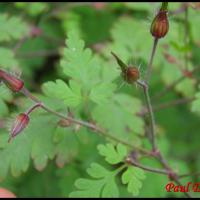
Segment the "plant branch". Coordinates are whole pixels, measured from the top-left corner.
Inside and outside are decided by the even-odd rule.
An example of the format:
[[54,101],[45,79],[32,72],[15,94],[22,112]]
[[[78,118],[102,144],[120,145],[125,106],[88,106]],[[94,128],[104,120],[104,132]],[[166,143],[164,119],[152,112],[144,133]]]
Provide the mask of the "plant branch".
[[[167,92],[174,88],[174,87],[186,78],[188,78],[187,76],[183,75],[176,80],[167,86],[165,87],[159,92],[152,96],[152,99],[157,99],[161,97],[166,94],[167,94]],[[200,70],[200,66],[196,67],[189,73],[193,74],[198,71]]]
[[145,149],[144,149],[140,147],[136,147],[129,143],[125,141],[123,141],[117,138],[112,135],[108,134],[107,131],[96,125],[92,123],[79,120],[69,116],[66,116],[53,110],[48,107],[41,101],[37,98],[31,94],[31,92],[24,87],[21,91],[24,95],[31,99],[32,101],[36,103],[37,107],[38,107],[39,104],[41,108],[50,113],[58,117],[66,120],[70,120],[72,122],[80,125],[94,130],[101,134],[101,135],[114,141],[119,143],[123,144],[128,147],[133,148],[144,154],[149,155],[153,155]]
[[[177,175],[169,165],[168,163],[160,152],[158,152],[157,157],[158,159],[165,169],[169,171],[169,177],[173,180],[179,185],[182,185],[180,181],[179,180],[180,177]],[[184,191],[185,195],[189,198],[193,197],[188,193]]]
[[174,106],[184,104],[189,103],[195,100],[195,97],[192,97],[188,98],[184,98],[178,99],[165,103],[158,105],[154,107],[153,106],[153,111],[156,111],[154,112],[161,110]]
[[[178,99],[168,102],[164,103],[154,106],[153,107],[153,112],[157,112],[164,109],[175,106],[184,104],[189,103],[195,100],[197,98],[193,97],[189,97],[191,98],[182,98]],[[141,112],[138,113],[138,116],[143,116],[147,114],[148,112],[147,108],[143,108]]]
[[191,173],[185,174],[179,176],[180,178],[184,178],[190,176],[200,176],[200,172],[195,172]]
[[147,83],[149,82],[152,70],[152,66],[154,57],[156,50],[156,49],[158,42],[158,38],[154,38],[153,46],[150,58],[147,69],[146,78],[145,79]]
[[151,100],[149,94],[149,89],[147,83],[143,82],[145,81],[138,80],[137,82],[139,86],[140,85],[143,89],[144,93],[147,106],[147,109],[150,116],[150,132],[149,139],[152,145],[152,150],[155,151],[156,151],[157,148],[155,142],[155,122],[154,115],[152,107]]
[[167,175],[169,174],[169,172],[165,170],[154,168],[149,167],[142,165],[130,158],[126,158],[128,159],[126,160],[128,164],[130,164],[136,167],[143,169],[143,170],[151,172],[160,174]]

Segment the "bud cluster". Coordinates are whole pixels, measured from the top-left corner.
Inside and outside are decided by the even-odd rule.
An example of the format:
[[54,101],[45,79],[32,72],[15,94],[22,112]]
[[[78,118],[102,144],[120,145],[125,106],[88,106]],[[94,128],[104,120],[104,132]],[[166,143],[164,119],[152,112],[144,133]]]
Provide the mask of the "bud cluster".
[[[35,105],[28,109],[28,111],[24,113],[20,113],[16,118],[13,124],[12,125],[10,132],[10,137],[8,141],[9,142],[10,142],[12,138],[13,138],[20,133],[26,128],[29,123],[30,119],[29,114],[36,108],[41,106],[41,103],[40,103],[35,104]],[[0,70],[0,82],[3,82],[11,91],[16,92],[21,92],[24,87],[24,83],[21,79],[16,77],[16,76],[1,69]]]

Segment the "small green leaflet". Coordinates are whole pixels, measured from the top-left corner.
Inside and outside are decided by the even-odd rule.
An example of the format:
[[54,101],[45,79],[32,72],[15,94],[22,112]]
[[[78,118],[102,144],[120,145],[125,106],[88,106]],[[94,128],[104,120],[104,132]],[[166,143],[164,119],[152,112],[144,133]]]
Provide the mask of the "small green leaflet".
[[91,89],[90,98],[92,101],[100,105],[103,104],[101,105],[108,103],[109,101],[109,97],[112,97],[114,89],[116,88],[114,84],[110,83],[101,83],[95,86]]
[[19,66],[19,64],[17,60],[15,59],[14,54],[12,50],[8,48],[0,47],[0,64],[1,68],[3,66],[5,68],[12,68],[18,66]]
[[[135,196],[136,196],[139,194],[139,190],[142,186],[142,184],[141,179],[142,181],[145,177],[144,172],[142,169],[134,167],[135,166],[128,166],[128,168],[126,170],[122,175],[122,182],[123,184],[127,184],[127,190]],[[109,143],[105,145],[98,145],[98,150],[100,155],[104,156],[106,161],[110,164],[117,164],[124,161],[127,155],[128,154],[127,149],[124,145],[120,144],[119,143],[115,149],[115,146],[113,144]]]
[[[56,80],[56,82],[48,82],[43,85],[43,90],[46,95],[50,97],[59,99],[63,101],[67,106],[72,107],[77,107],[82,101],[83,104],[89,100],[99,105],[103,105],[108,103],[114,92],[117,86],[112,82],[116,76],[116,71],[111,72],[114,69],[107,70],[108,66],[102,61],[100,57],[94,56],[92,55],[92,51],[89,49],[84,49],[84,41],[80,39],[77,32],[73,31],[74,32],[69,32],[67,41],[66,42],[67,46],[64,50],[64,55],[61,61],[61,66],[65,75],[69,78],[70,77],[71,79],[68,84],[61,80]],[[108,80],[107,76],[112,77]]]
[[142,118],[136,115],[136,113],[142,108],[141,103],[139,99],[130,96],[126,94],[113,94],[112,98],[110,98],[109,103],[106,104],[98,105],[93,109],[92,114],[94,120],[102,127],[108,130],[110,135],[111,134],[119,138],[124,141],[134,141],[135,146],[139,141],[139,138],[135,141],[136,133],[141,134],[143,134],[144,130],[144,123]]
[[98,150],[100,154],[100,155],[104,156],[106,161],[110,164],[116,164],[124,161],[125,157],[127,154],[127,149],[124,145],[120,144],[119,143],[115,149],[115,146],[113,144],[109,143],[105,145],[98,145]]
[[106,169],[102,166],[97,163],[92,163],[90,168],[87,171],[88,174],[95,179],[87,179],[81,178],[76,180],[75,185],[78,190],[71,193],[70,193],[69,197],[84,197],[82,198],[89,197],[97,197],[119,197],[119,191],[117,185],[115,181],[115,177],[118,171],[118,169],[113,171],[110,171]]
[[73,80],[69,81],[69,87],[64,81],[60,80],[56,80],[56,82],[55,83],[50,81],[50,82],[45,83],[43,86],[43,91],[47,96],[56,98],[61,100],[64,101],[65,105],[74,107],[80,104],[82,99],[81,94],[81,89],[79,85],[74,81]]
[[135,197],[136,196],[139,194],[139,190],[142,186],[142,182],[140,182],[144,179],[145,179],[144,171],[142,169],[131,166],[130,165],[124,173],[123,172],[122,179],[122,183],[124,184],[128,184],[127,188],[128,192],[132,193]]
[[96,84],[100,82],[100,77],[99,79],[100,71],[101,70],[97,59],[92,55],[92,51],[89,49],[84,49],[84,41],[80,39],[77,32],[76,31],[72,31],[68,33],[68,38],[66,41],[67,48],[64,49],[64,55],[62,60],[61,61],[61,66],[65,75],[72,78],[78,82],[85,90],[89,90]]
[[[70,193],[70,197],[108,197],[119,197],[119,190],[116,184],[115,179],[119,172],[126,168],[123,172],[121,177],[122,183],[127,185],[127,189],[129,193],[133,194],[135,196],[139,194],[139,190],[142,186],[142,181],[145,177],[143,170],[123,163],[123,164],[114,170],[110,171],[105,168],[97,163],[92,163],[90,167],[86,172],[94,179],[89,179],[83,178],[77,179],[75,183],[77,190]],[[106,161],[110,164],[118,164],[124,161],[127,155],[127,149],[123,144],[119,144],[115,147],[113,144],[109,143],[105,145],[98,145],[98,150],[100,155],[104,156]]]

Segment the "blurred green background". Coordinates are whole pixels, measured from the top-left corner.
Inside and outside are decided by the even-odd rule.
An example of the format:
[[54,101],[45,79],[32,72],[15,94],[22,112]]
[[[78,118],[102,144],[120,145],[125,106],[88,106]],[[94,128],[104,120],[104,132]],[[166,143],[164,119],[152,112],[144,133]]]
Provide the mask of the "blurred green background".
[[[161,3],[63,3],[0,3],[0,66],[14,73],[21,74],[28,88],[38,96],[41,92],[41,85],[47,81],[53,81],[59,78],[68,81],[60,66],[67,35],[70,30],[74,30],[85,42],[85,46],[89,48],[113,69],[117,68],[114,60],[110,54],[111,50],[117,53],[126,63],[140,66],[141,77],[144,77],[152,46],[153,39],[149,31],[152,20]],[[89,133],[84,129],[80,130],[82,134],[67,138],[64,144],[63,139],[64,132],[57,127],[55,139],[57,147],[45,145],[46,136],[49,132],[42,136],[38,132],[38,137],[32,149],[37,149],[37,145],[43,147],[40,155],[40,150],[36,150],[27,157],[25,166],[20,163],[26,151],[31,151],[29,147],[32,143],[27,143],[24,148],[20,149],[17,143],[8,148],[6,143],[8,132],[5,120],[10,121],[14,113],[24,110],[30,103],[18,94],[12,94],[1,86],[0,95],[0,186],[9,189],[19,197],[67,197],[74,188],[74,183],[77,178],[85,177],[87,168],[93,160],[104,163],[102,157],[98,155],[96,145],[104,141],[102,137]],[[154,96],[165,87],[183,75],[184,70],[191,70],[199,66],[200,56],[200,29],[198,25],[200,20],[200,12],[198,4],[194,3],[188,4],[187,17],[185,12],[181,11],[184,3],[169,3],[169,17],[170,27],[169,32],[165,38],[160,40],[154,61],[150,95]],[[200,129],[199,122],[200,100],[194,102],[170,107],[155,112],[158,132],[158,143],[161,150],[166,156],[170,163],[183,174],[200,170],[200,157],[199,153]],[[153,101],[153,106],[183,98],[191,98],[198,94],[198,89],[200,71],[197,71],[191,78],[187,77],[172,89]],[[163,189],[168,180],[167,177],[157,174],[147,173],[139,197],[160,197],[181,196],[181,194],[169,194]],[[119,77],[119,73],[114,71],[109,74],[116,79],[116,83],[119,91],[126,94],[133,95],[132,88],[126,84],[121,86],[122,82]],[[121,196],[129,197],[133,196],[126,191],[124,186],[119,183]],[[146,158],[142,160],[145,165],[160,167],[150,159]],[[188,181],[199,182],[199,177],[192,177],[183,179],[184,184]],[[136,88],[134,95],[142,99],[142,93]],[[41,130],[43,126],[42,122],[37,126],[37,130]],[[176,62],[170,62],[169,58],[174,58]],[[140,145],[140,141],[136,137],[136,143]],[[87,118],[85,113],[79,116]],[[57,151],[56,156],[50,151]],[[145,140],[143,134],[139,138]],[[44,151],[48,151],[47,156]]]

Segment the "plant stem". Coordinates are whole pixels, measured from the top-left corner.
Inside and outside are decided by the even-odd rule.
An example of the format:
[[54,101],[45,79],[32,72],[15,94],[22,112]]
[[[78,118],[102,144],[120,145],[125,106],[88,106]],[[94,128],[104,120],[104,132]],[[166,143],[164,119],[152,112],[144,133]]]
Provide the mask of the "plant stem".
[[[169,174],[171,174],[171,178],[179,185],[182,185],[180,181],[179,180],[180,177],[174,172],[168,164],[167,162],[161,153],[159,152],[157,155],[158,160],[159,160],[165,169],[169,171]],[[190,193],[184,192],[187,197],[189,198],[193,197],[189,194]]]
[[41,105],[40,103],[37,103],[29,109],[26,113],[28,115],[35,109],[42,106]]
[[164,11],[168,9],[168,2],[162,2],[161,9],[159,10]]
[[24,87],[21,91],[24,95],[31,99],[32,101],[36,103],[36,104],[33,108],[34,110],[34,108],[39,106],[46,111],[58,117],[66,120],[70,120],[72,122],[88,128],[95,130],[99,133],[107,138],[108,138],[116,142],[123,144],[128,147],[133,148],[137,150],[142,153],[146,154],[147,155],[151,155],[151,153],[144,149],[140,147],[136,147],[129,143],[125,141],[123,141],[107,133],[107,131],[101,128],[96,125],[89,122],[81,121],[83,120],[74,119],[73,117],[67,116],[64,115],[53,110],[48,107],[41,101],[39,99],[32,95],[30,91]]
[[[164,87],[161,91],[157,93],[153,96],[152,95],[152,99],[156,99],[161,97],[166,94],[167,94],[168,91],[172,89],[178,84],[186,78],[188,77],[184,75],[183,75],[176,80],[170,84],[166,87]],[[200,66],[196,67],[191,71],[191,74],[193,74],[198,71],[200,70]]]
[[156,50],[156,49],[158,42],[159,39],[158,38],[154,38],[153,46],[151,54],[149,63],[147,69],[146,78],[145,79],[147,83],[149,82],[152,70],[152,66],[154,57]]
[[160,169],[148,167],[140,164],[131,159],[130,161],[129,159],[126,161],[136,167],[140,168],[146,171],[152,172],[165,175],[168,175],[170,173],[168,171]]
[[147,83],[143,82],[145,81],[138,80],[137,82],[143,89],[144,93],[147,106],[148,112],[150,116],[150,132],[149,139],[152,145],[152,150],[154,151],[158,150],[157,149],[155,142],[155,120],[153,111],[151,101],[149,94],[149,89]]

